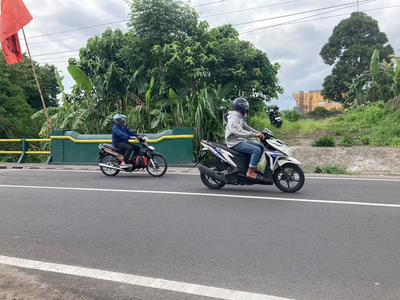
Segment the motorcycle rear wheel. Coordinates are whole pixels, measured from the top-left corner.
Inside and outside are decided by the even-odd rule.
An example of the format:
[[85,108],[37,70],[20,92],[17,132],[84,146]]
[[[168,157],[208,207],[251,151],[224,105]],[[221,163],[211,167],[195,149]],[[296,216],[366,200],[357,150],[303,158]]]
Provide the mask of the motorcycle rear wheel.
[[[200,172],[200,176],[202,181],[204,185],[211,189],[220,189],[225,186],[225,183],[221,182],[222,181],[215,180],[208,176]],[[203,164],[206,167],[211,169],[215,171],[223,171],[226,169],[223,164],[218,161],[215,161],[211,162],[207,162]]]
[[[119,167],[119,162],[117,158],[111,155],[106,155],[101,159],[101,163],[109,165],[115,167]],[[100,168],[104,175],[109,176],[116,176],[120,171],[121,170],[110,169],[112,168],[107,168],[100,166]]]
[[[304,184],[305,180],[305,176],[303,171],[298,165],[290,163],[286,163],[280,168],[276,169],[273,175],[274,182],[277,187],[283,192],[292,193],[296,192],[302,188]],[[291,183],[296,183],[295,185],[291,186]]]

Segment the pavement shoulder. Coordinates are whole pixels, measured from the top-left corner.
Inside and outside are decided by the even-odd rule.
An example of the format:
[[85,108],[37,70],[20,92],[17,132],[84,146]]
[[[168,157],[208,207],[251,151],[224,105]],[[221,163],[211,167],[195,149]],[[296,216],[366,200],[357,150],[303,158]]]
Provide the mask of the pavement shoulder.
[[[96,171],[100,168],[96,165],[63,165],[41,164],[23,163],[25,164],[11,163],[0,163],[0,169],[11,169],[48,170],[65,170],[88,171]],[[320,177],[343,178],[381,178],[400,179],[400,174],[381,172],[377,172],[373,173],[365,173],[352,175],[342,174],[329,174],[307,173],[306,176],[309,177]],[[196,167],[168,167],[168,173],[177,173],[196,174],[200,173]]]

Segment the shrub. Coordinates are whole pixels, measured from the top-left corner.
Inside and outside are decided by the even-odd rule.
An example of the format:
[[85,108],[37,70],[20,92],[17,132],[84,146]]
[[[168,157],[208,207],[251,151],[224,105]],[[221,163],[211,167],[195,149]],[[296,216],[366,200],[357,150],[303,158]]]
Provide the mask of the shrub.
[[281,112],[282,118],[291,122],[295,122],[299,120],[300,119],[300,115],[297,111],[293,110],[285,110]]
[[318,147],[334,147],[335,145],[335,141],[333,137],[329,136],[324,136],[314,141],[313,146]]
[[370,139],[368,136],[362,136],[359,138],[361,143],[363,144],[361,145],[370,145],[371,140]]
[[328,165],[325,167],[316,166],[315,170],[313,171],[316,173],[335,174],[346,174],[348,175],[352,173],[348,172],[346,168],[342,166],[336,165]]
[[341,146],[348,147],[354,146],[354,141],[353,137],[349,136],[345,136],[341,138],[340,143]]

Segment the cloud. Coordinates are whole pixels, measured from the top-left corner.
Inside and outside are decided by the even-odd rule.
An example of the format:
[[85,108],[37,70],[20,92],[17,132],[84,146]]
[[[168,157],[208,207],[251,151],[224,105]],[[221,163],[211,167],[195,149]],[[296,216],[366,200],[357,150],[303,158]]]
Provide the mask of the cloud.
[[[283,108],[293,108],[296,104],[292,94],[301,91],[321,89],[323,80],[330,72],[330,67],[324,64],[319,55],[320,50],[327,41],[335,26],[343,19],[347,18],[356,8],[356,2],[351,0],[326,0],[322,1],[308,0],[272,0],[267,3],[263,0],[227,0],[220,3],[210,4],[216,0],[191,0],[193,6],[210,3],[196,8],[201,18],[207,20],[212,28],[227,23],[236,24],[248,22],[250,23],[235,26],[241,33],[241,38],[250,41],[257,47],[267,54],[271,62],[279,62],[282,66],[279,77],[285,92],[276,103]],[[121,0],[73,0],[65,1],[43,0],[24,0],[35,19],[25,28],[28,37],[69,30],[128,19],[129,6]],[[65,84],[67,88],[73,86],[73,81],[66,70],[68,55],[77,57],[78,52],[40,56],[36,55],[74,50],[84,47],[90,35],[100,34],[109,26],[114,29],[119,28],[125,31],[126,27],[125,21],[120,23],[29,39],[31,51],[36,60],[42,63],[50,62],[55,64],[65,77]],[[392,46],[396,50],[400,50],[399,17],[400,7],[393,7],[365,12],[378,21],[381,31],[386,33]],[[399,0],[377,0],[367,4],[360,5],[360,10],[368,10],[399,5]],[[340,7],[306,13],[302,12],[354,2],[351,8],[331,11]],[[272,26],[271,27],[245,33],[249,29]],[[249,10],[244,10],[271,4],[278,5]],[[281,25],[291,21],[295,21],[300,23]],[[343,13],[347,15],[331,17]],[[314,18],[322,18],[318,20],[308,21]],[[216,14],[223,14],[218,16],[208,17]],[[232,11],[240,12],[225,14]],[[268,19],[260,22],[253,21]]]

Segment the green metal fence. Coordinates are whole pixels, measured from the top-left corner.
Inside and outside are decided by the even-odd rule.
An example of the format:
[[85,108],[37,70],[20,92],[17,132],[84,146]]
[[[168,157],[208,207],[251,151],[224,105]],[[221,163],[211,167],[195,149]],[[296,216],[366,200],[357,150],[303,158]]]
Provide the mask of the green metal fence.
[[51,142],[51,139],[31,139],[23,138],[21,139],[0,139],[0,143],[21,143],[21,151],[14,151],[0,150],[0,154],[16,154],[20,155],[19,160],[18,158],[18,163],[25,163],[28,155],[47,155],[49,156],[47,162],[49,162],[51,158],[51,151],[37,151],[29,150],[30,146],[30,143],[37,142]]

